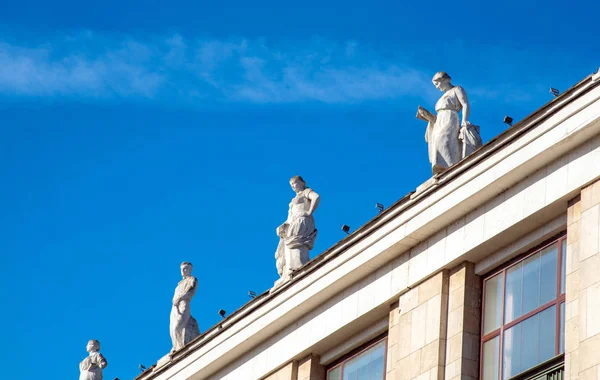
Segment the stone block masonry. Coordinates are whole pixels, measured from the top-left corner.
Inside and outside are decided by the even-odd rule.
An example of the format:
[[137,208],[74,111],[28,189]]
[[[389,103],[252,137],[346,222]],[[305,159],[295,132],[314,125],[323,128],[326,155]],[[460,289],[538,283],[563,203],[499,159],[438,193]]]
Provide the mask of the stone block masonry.
[[577,380],[600,379],[600,319],[597,314],[600,309],[600,180],[582,189],[580,196],[569,202],[567,220],[566,287],[565,324],[565,380]]

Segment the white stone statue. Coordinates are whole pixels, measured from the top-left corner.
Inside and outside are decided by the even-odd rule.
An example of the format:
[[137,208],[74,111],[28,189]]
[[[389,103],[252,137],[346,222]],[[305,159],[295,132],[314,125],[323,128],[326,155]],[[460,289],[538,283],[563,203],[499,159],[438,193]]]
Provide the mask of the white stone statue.
[[79,364],[80,370],[80,375],[79,380],[102,380],[103,377],[102,370],[107,367],[107,362],[103,355],[99,352],[100,348],[100,343],[96,340],[90,340],[87,345],[86,349],[90,355]]
[[289,208],[287,220],[275,230],[280,239],[275,256],[277,269],[281,278],[275,283],[275,287],[290,279],[291,273],[309,261],[309,252],[313,247],[317,234],[313,214],[319,204],[320,196],[313,190],[307,187],[305,181],[299,176],[295,176],[290,179],[290,184],[296,195],[289,204]]
[[[432,165],[433,175],[441,173],[480,147],[482,143],[478,126],[469,123],[470,107],[466,93],[462,87],[451,85],[451,78],[446,72],[439,72],[434,75],[432,81],[435,87],[444,93],[435,106],[437,116],[419,106],[417,113],[417,118],[428,122],[425,139],[428,144],[429,159]],[[462,122],[460,122],[458,114],[462,109]]]
[[188,262],[183,262],[180,267],[181,269],[182,279],[176,287],[172,303],[172,308],[170,316],[170,333],[173,347],[172,352],[180,349],[195,338],[201,334],[196,320],[191,315],[190,306],[191,300],[195,293],[197,288],[197,279],[191,275],[193,265]]

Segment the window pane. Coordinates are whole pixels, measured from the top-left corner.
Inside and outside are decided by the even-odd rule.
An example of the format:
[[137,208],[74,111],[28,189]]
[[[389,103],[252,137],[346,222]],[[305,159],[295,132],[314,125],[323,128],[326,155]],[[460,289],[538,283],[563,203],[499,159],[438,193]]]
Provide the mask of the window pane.
[[558,258],[558,244],[554,244],[540,252],[541,266],[540,291],[540,299],[536,307],[543,305],[556,298],[557,296],[557,280]]
[[535,366],[553,357],[555,352],[556,306],[553,306],[529,318],[506,330],[504,334],[503,363],[503,378],[507,379]]
[[521,364],[520,365],[521,355],[521,330],[522,324],[518,324],[505,331],[504,336],[503,359],[503,378],[507,379],[520,372]]
[[484,324],[484,334],[491,332],[500,327],[501,322],[502,302],[503,279],[501,273],[485,281],[485,287]]
[[522,263],[515,265],[507,270],[505,302],[505,323],[509,322],[515,319],[524,313],[521,312],[521,300],[522,296],[521,292],[522,286]]
[[558,245],[554,244],[540,252],[531,256],[507,270],[505,301],[505,323],[508,323],[557,298],[556,289],[557,283]]
[[[517,315],[517,317],[525,314],[533,310],[539,306],[540,282],[540,254],[538,253],[528,258],[523,261],[523,270],[522,293],[522,301],[521,314]],[[554,286],[554,294],[556,288]],[[556,268],[555,273],[556,275]]]
[[538,314],[539,316],[539,335],[538,355],[537,360],[534,365],[541,363],[555,356],[556,338],[556,306],[552,306]]
[[498,380],[498,370],[499,368],[498,363],[500,347],[499,346],[499,335],[491,340],[488,341],[483,344],[483,363],[482,380]]
[[518,371],[512,373],[514,375],[536,365],[539,336],[539,319],[538,314],[532,317],[527,319],[519,324],[521,327],[521,335],[520,339],[521,345],[520,350],[521,358],[520,356]]
[[331,370],[327,373],[327,380],[341,380],[340,377],[340,370],[341,366],[338,366]]
[[384,380],[385,362],[384,357],[386,344],[385,340],[344,363],[342,380]]
[[566,269],[566,249],[567,251],[566,244],[566,239],[563,239],[562,244],[561,242],[562,247],[561,258],[561,294],[564,294],[565,292]]
[[560,304],[560,342],[559,353],[564,353],[565,349],[565,304],[564,302]]

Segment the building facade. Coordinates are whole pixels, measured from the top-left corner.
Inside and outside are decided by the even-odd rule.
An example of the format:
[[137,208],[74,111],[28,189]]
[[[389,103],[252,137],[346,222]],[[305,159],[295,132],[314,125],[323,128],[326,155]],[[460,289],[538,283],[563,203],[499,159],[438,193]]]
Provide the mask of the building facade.
[[455,165],[424,184],[294,273],[293,278],[272,292],[262,294],[182,348],[142,373],[137,379],[318,380],[380,380],[559,379],[600,379],[600,300],[600,72],[586,78]]

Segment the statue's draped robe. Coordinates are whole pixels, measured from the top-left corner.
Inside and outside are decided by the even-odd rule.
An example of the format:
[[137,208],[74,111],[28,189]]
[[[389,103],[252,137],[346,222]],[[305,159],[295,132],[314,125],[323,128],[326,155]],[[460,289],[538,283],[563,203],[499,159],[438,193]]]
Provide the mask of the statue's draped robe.
[[197,322],[191,315],[190,306],[191,300],[196,291],[197,285],[197,279],[192,276],[185,276],[178,284],[175,290],[173,301],[179,299],[178,303],[172,307],[170,318],[170,332],[172,341],[173,349],[177,350],[181,348],[200,334]]
[[282,235],[275,255],[278,272],[280,276],[284,275],[287,260],[289,259],[286,255],[286,250],[305,247],[306,257],[301,257],[300,260],[302,264],[306,263],[309,259],[307,252],[313,248],[317,233],[313,216],[304,216],[310,210],[311,202],[309,195],[313,190],[308,187],[295,196],[289,204],[288,218],[284,224],[285,228]]
[[79,380],[102,380],[103,376],[101,371],[107,366],[107,362],[103,355],[96,351],[97,352],[93,352],[80,363],[80,375]]
[[457,93],[461,88],[456,86],[445,92],[435,105],[437,115],[434,121],[429,122],[426,132],[425,138],[428,144],[429,159],[432,166],[432,170],[434,174],[440,173],[455,164],[481,146],[481,139],[479,135],[479,126],[471,125],[461,128],[458,112],[462,110],[462,105],[458,97]]
[[482,140],[480,136],[480,130],[479,126],[473,125],[471,124],[467,127],[462,127],[459,135],[459,139],[462,143],[462,159],[469,155],[482,146]]

